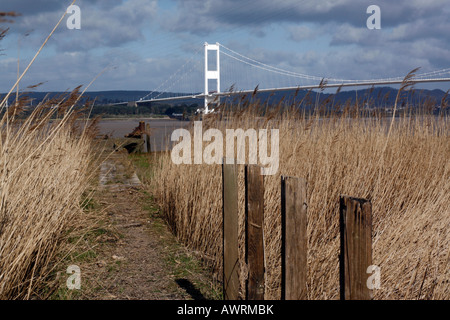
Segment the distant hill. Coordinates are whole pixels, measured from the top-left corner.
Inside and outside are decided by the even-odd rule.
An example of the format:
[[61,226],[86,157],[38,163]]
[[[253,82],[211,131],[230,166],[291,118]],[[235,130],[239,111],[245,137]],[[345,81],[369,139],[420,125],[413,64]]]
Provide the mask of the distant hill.
[[[339,104],[343,105],[346,103],[354,104],[358,99],[358,103],[363,104],[367,103],[373,107],[381,107],[392,106],[395,102],[398,90],[390,87],[375,87],[377,88],[370,89],[343,91],[336,93],[321,93],[316,90],[310,91],[308,96],[308,90],[300,90],[297,92],[294,90],[270,93],[258,93],[256,98],[262,100],[260,101],[265,102],[269,99],[269,103],[276,103],[282,99],[287,102],[291,102],[295,99],[297,103],[303,100],[303,104],[315,104],[317,98],[319,103],[329,100],[335,104]],[[425,99],[434,100],[436,104],[440,104],[442,99],[446,94],[444,91],[436,89],[437,90],[415,90],[402,93],[402,97],[408,100],[409,103],[416,105],[423,104]]]
[[[326,101],[328,107],[347,104],[354,105],[357,99],[359,105],[363,107],[379,108],[377,107],[389,108],[393,106],[398,90],[390,87],[376,87],[371,89],[367,89],[344,91],[337,93],[324,93],[316,90],[308,92],[307,90],[293,90],[269,93],[258,93],[253,98],[251,94],[246,95],[265,104],[276,104],[281,101],[291,104],[293,102],[298,103],[302,100],[302,107],[309,108]],[[193,99],[146,103],[139,103],[138,108],[123,106],[111,106],[111,104],[123,102],[137,101],[141,98],[158,97],[162,98],[175,95],[174,94],[154,92],[148,97],[149,91],[112,90],[110,91],[94,91],[86,92],[79,103],[83,104],[88,100],[95,102],[94,114],[157,114],[187,113],[192,114],[199,107],[203,106],[203,99]],[[438,89],[433,90],[414,90],[401,94],[410,105],[423,106],[426,100],[430,106],[438,107],[446,93]],[[42,101],[68,95],[68,92],[25,92],[20,96],[30,98],[32,107]],[[241,101],[241,96],[223,97],[222,102]],[[9,98],[9,103],[14,101],[15,95]],[[189,94],[177,93],[176,95],[191,95]]]
[[[313,90],[310,94],[311,101],[315,102],[316,97],[319,96],[320,102],[333,96],[335,102],[344,103],[347,101],[355,102],[357,97],[360,102],[368,98],[374,101],[383,101],[389,104],[393,104],[398,90],[390,87],[377,87],[372,90],[368,89],[346,91],[342,91],[337,94],[325,93],[318,94],[318,90]],[[85,92],[83,102],[88,99],[95,100],[97,105],[125,102],[132,101],[137,101],[141,98],[149,94],[149,91],[112,90],[110,91],[95,91]],[[294,98],[298,101],[304,98],[308,91],[304,90],[299,90],[295,96],[296,90],[269,93],[258,93],[257,98],[264,102],[269,101],[276,103],[282,99],[288,101]],[[20,96],[26,96],[33,100],[34,105],[44,100],[67,95],[69,92],[23,92]],[[411,98],[418,100],[428,98],[432,98],[439,102],[445,96],[445,92],[439,89],[429,90],[415,90],[413,97],[410,93]],[[154,92],[145,99],[158,96],[162,98],[174,95],[173,93],[166,93]],[[198,103],[204,101],[201,99],[189,99],[180,103]],[[15,98],[15,94],[10,97],[9,102],[12,102]],[[176,93],[175,95],[190,95],[191,94]],[[179,100],[170,104],[180,104]],[[4,92],[1,96],[5,96]]]
[[[133,101],[142,97],[148,94],[148,91],[135,91],[115,90],[110,91],[97,91],[85,92],[84,97],[82,101],[95,99],[97,104],[106,104],[122,102],[129,101]],[[21,93],[21,96],[26,96],[31,99],[33,99],[33,104],[39,103],[45,99],[50,99],[68,95],[71,92],[25,92]],[[15,94],[8,99],[11,103],[15,98]],[[0,94],[3,96],[6,94]]]

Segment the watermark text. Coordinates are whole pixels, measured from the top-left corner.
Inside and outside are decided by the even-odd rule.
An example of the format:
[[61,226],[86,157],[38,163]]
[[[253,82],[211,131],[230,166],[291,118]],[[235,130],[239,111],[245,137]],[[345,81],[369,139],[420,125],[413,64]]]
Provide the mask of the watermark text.
[[[273,175],[277,173],[279,166],[279,129],[259,129],[258,131],[252,128],[246,130],[240,129],[225,129],[225,142],[222,131],[213,128],[206,130],[203,134],[203,126],[201,121],[194,121],[194,136],[192,140],[191,134],[188,130],[180,128],[173,131],[171,137],[171,142],[179,142],[172,148],[171,157],[174,164],[222,164],[224,156],[224,148],[226,158],[225,162],[228,164],[261,164],[261,175]],[[203,148],[203,142],[208,142],[210,143]],[[270,137],[270,155],[268,142]],[[192,141],[193,143],[193,155],[192,152]]]

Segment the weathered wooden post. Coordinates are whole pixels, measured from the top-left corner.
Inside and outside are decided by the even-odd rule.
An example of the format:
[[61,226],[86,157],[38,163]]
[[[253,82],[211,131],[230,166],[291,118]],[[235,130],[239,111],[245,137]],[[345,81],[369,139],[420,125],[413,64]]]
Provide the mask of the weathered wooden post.
[[281,208],[282,230],[282,273],[281,298],[284,300],[307,300],[307,197],[306,180],[302,178],[290,177],[285,177],[281,176]]
[[248,276],[246,292],[246,296],[247,300],[264,300],[265,285],[264,276],[265,271],[264,258],[264,240],[263,236],[264,220],[264,177],[261,173],[261,167],[254,165],[245,165],[245,204],[246,226],[246,260],[248,268]]
[[340,196],[340,237],[341,241],[340,250],[340,296],[341,300],[368,300],[372,299],[372,291],[368,288],[367,283],[368,276],[367,271],[368,267],[372,265],[372,209],[370,201],[346,196]]
[[148,146],[148,142],[149,138],[147,134],[148,133],[143,133],[145,134],[142,134],[143,143],[142,148],[142,152],[144,153],[148,153],[149,151]]
[[238,245],[238,199],[237,164],[226,164],[226,159],[223,159],[222,170],[223,222],[223,296],[225,300],[237,300],[239,296],[239,279],[238,270],[239,266]]

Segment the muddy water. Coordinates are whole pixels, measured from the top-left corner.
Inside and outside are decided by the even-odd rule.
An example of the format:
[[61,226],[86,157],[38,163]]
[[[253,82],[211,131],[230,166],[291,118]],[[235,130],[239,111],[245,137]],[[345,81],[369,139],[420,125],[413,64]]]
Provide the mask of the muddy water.
[[139,121],[144,121],[145,123],[150,125],[151,132],[150,133],[151,151],[162,151],[168,149],[170,150],[171,146],[170,138],[172,133],[175,129],[188,127],[190,122],[168,119],[105,119],[100,121],[99,126],[100,134],[103,135],[109,134],[112,138],[122,138],[127,134],[131,133],[135,127],[139,126]]
[[[151,133],[151,151],[159,151],[170,150],[173,144],[170,140],[172,132],[176,129],[181,128],[188,128],[192,123],[188,121],[182,121],[171,119],[150,119],[107,119],[101,120],[99,124],[100,134],[104,135],[107,134],[114,138],[122,138],[127,134],[131,133],[135,127],[137,127],[140,121],[144,121],[145,123],[150,125]],[[440,122],[438,117],[427,118],[434,121],[432,123],[431,130],[438,130],[446,122]],[[381,124],[385,124],[387,133],[391,119],[390,117],[381,120]],[[319,123],[321,123],[328,120],[326,119],[319,119]],[[412,131],[416,128],[413,123],[410,128]],[[368,121],[372,119],[359,119],[362,121]],[[396,117],[396,121],[397,123],[400,119]],[[349,119],[350,122],[355,121],[354,119]],[[292,125],[295,129],[296,124]],[[424,121],[419,119],[420,123]]]

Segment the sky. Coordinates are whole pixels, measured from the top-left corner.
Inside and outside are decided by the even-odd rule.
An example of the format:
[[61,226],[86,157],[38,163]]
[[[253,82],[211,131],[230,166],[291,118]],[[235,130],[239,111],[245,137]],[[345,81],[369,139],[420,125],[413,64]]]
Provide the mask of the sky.
[[[450,67],[450,8],[448,0],[369,0],[260,0],[256,1],[238,0],[78,0],[74,3],[80,8],[81,29],[68,29],[67,21],[72,15],[67,14],[20,84],[21,88],[42,83],[35,91],[69,91],[79,85],[86,86],[96,78],[88,90],[154,90],[171,81],[174,74],[191,59],[203,60],[203,44],[218,42],[242,55],[280,69],[321,77],[345,79],[367,79],[403,76],[418,66],[422,73]],[[8,92],[17,78],[17,58],[20,57],[20,70],[24,69],[73,0],[0,0],[0,11],[14,11],[21,14],[13,23],[3,23],[2,28],[9,27],[8,35],[0,42],[0,92]],[[371,4],[380,7],[380,29],[368,29],[367,20],[372,16],[366,10]],[[448,90],[450,82],[423,86]],[[187,78],[183,80],[199,87],[191,90],[201,90],[203,83]],[[229,71],[228,77],[243,77],[236,66],[235,72]],[[203,65],[197,62],[196,69],[186,71],[201,72]]]

